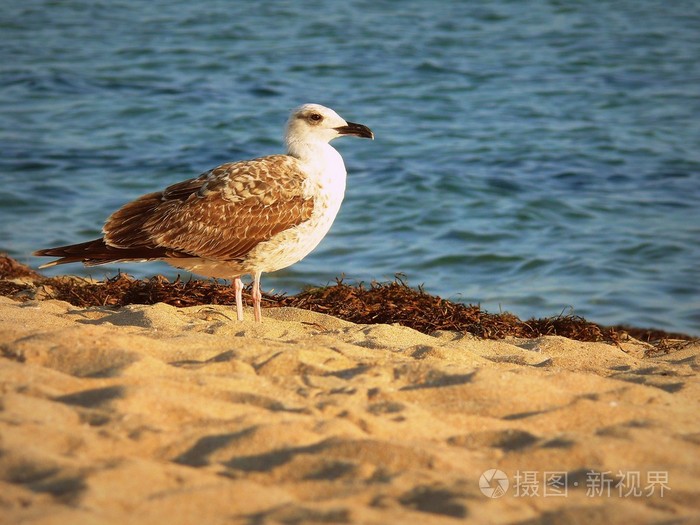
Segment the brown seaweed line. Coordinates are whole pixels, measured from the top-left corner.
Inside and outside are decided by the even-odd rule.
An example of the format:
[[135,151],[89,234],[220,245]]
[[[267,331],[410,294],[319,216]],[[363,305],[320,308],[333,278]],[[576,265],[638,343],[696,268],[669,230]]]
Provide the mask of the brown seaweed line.
[[[396,323],[427,334],[440,330],[457,331],[488,339],[502,339],[507,337],[532,338],[548,335],[556,335],[582,341],[604,341],[618,344],[630,336],[653,345],[656,353],[677,349],[670,340],[693,341],[697,339],[688,335],[657,330],[622,326],[604,327],[572,314],[522,321],[516,316],[507,312],[491,314],[477,306],[454,302],[426,293],[422,287],[411,288],[399,273],[393,282],[381,282],[346,284],[341,277],[332,285],[307,289],[296,295],[264,294],[263,300],[266,307],[296,307],[326,314],[359,324]],[[79,307],[100,306],[120,307],[131,304],[154,304],[160,302],[181,307],[209,304],[235,305],[233,287],[211,280],[181,280],[179,276],[172,282],[160,275],[141,281],[123,273],[99,282],[73,277],[44,277],[9,257],[0,255],[0,294],[25,300],[31,297],[27,292],[37,288],[43,289],[47,298],[62,300]],[[245,291],[245,302],[251,305],[250,286]]]

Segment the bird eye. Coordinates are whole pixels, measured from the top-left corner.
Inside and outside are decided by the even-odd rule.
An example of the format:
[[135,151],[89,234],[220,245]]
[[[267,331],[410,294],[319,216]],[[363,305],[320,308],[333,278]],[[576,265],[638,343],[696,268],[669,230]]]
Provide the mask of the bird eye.
[[319,122],[322,120],[323,116],[317,113],[312,113],[309,117],[309,119],[315,122]]

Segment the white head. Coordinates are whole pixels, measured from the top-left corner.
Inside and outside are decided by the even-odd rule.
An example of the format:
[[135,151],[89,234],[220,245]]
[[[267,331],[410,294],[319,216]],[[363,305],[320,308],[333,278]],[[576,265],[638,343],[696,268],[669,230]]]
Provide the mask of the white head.
[[373,139],[373,132],[366,126],[346,121],[331,109],[318,104],[305,104],[292,111],[287,124],[285,136],[285,141],[290,152],[301,146],[308,146],[319,142],[325,144],[342,135],[351,135]]

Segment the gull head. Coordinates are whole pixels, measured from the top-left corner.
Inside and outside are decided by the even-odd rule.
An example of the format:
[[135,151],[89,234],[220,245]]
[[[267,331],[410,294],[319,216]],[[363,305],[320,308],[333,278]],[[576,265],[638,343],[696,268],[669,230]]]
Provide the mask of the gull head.
[[366,126],[346,121],[331,109],[318,104],[305,104],[292,111],[287,123],[285,139],[288,146],[292,147],[296,144],[310,144],[316,142],[327,143],[336,138],[345,135],[349,135],[373,139],[373,132]]

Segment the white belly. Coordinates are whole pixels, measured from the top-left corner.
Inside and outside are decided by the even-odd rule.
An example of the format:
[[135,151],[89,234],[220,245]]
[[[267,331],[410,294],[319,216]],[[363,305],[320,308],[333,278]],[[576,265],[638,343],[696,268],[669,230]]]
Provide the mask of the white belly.
[[255,271],[270,272],[276,271],[289,266],[299,261],[315,249],[329,231],[338,212],[343,198],[343,190],[328,194],[324,194],[315,198],[315,209],[309,220],[279,234],[268,241],[261,243],[252,250],[246,260],[245,265],[250,269],[247,273]]

